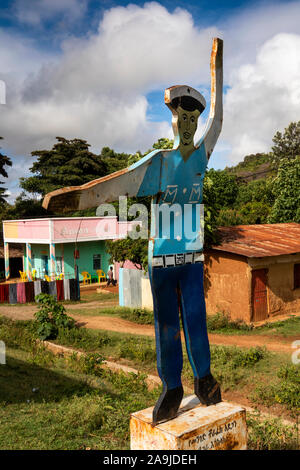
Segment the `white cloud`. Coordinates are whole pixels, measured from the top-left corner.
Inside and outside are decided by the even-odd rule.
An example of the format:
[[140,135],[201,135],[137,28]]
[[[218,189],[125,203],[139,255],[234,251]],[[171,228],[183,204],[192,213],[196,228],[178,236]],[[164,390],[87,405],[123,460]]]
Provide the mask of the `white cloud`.
[[114,8],[106,12],[97,33],[85,39],[72,38],[62,44],[63,54],[55,64],[44,64],[34,77],[28,77],[21,88],[7,102],[5,114],[1,120],[1,130],[9,147],[19,154],[28,153],[37,147],[53,145],[56,135],[85,138],[91,143],[94,151],[99,151],[103,145],[107,145],[119,150],[132,151],[148,149],[156,139],[170,132],[170,123],[154,123],[147,120],[146,112],[148,103],[144,95],[149,91],[158,87],[162,88],[179,83],[187,83],[196,85],[209,79],[209,57],[212,37],[218,32],[214,27],[200,31],[194,26],[191,16],[185,11],[178,9],[171,13],[157,3],[150,3],[141,8],[135,5]]
[[239,162],[246,154],[260,152],[267,152],[271,150],[272,138],[277,130],[283,130],[292,121],[298,121],[300,117],[300,35],[282,33],[275,36],[267,41],[259,48],[255,62],[242,65],[232,74],[231,87],[226,96],[224,110],[224,125],[222,138],[230,142],[232,149],[231,162]]
[[[152,2],[141,7],[134,5],[113,8],[106,11],[96,33],[82,38],[73,37],[61,43],[61,55],[42,52],[30,41],[0,30],[0,79],[7,81],[7,105],[0,107],[0,134],[6,138],[2,145],[19,155],[28,155],[32,150],[52,147],[57,135],[69,138],[79,137],[88,140],[94,152],[99,152],[103,145],[122,151],[146,150],[160,136],[172,137],[170,122],[153,122],[147,118],[148,103],[145,96],[148,92],[177,84],[190,84],[206,94],[209,78],[209,62],[212,36],[224,36],[224,72],[225,84],[230,86],[225,98],[223,130],[212,163],[222,161],[222,151],[226,156],[220,166],[241,160],[247,153],[269,151],[274,131],[285,128],[291,120],[299,120],[299,98],[300,82],[298,19],[300,14],[300,2],[269,5],[245,11],[221,24],[223,33],[216,27],[201,29],[196,27],[190,14],[181,8],[171,13],[160,4]],[[33,24],[61,15],[71,14],[79,0],[44,0],[40,2],[17,0],[18,12],[27,9],[29,17],[22,19]],[[32,165],[32,158],[24,160],[24,169]],[[203,119],[199,124],[198,136],[203,129]]]
[[2,28],[0,28],[0,73],[1,79],[6,78],[8,87],[12,81],[20,87],[22,82],[31,75],[39,71],[43,63],[49,62],[51,60],[55,60],[55,56],[51,52],[39,51],[33,41],[20,35],[8,33]]
[[4,180],[3,187],[10,188],[6,192],[8,195],[7,201],[10,203],[13,203],[16,197],[20,194],[21,190],[19,186],[19,178],[24,177],[30,176],[30,172],[28,168],[32,166],[32,161],[26,160],[24,158],[16,157],[12,157],[12,167],[6,167],[7,172],[8,174],[8,178]]
[[82,17],[86,10],[87,4],[87,0],[15,0],[13,6],[13,10],[19,22],[34,26],[39,26],[43,21],[51,19],[57,16],[60,16],[61,20],[71,22],[75,21]]
[[224,35],[225,45],[224,47],[226,67],[226,81],[230,81],[232,73],[235,73],[236,68],[246,63],[250,63],[256,60],[257,53],[263,44],[271,38],[280,33],[290,33],[299,34],[300,3],[299,0],[294,1],[284,0],[280,2],[279,0],[268,1],[253,2],[253,6],[238,10],[237,14],[228,18],[222,22],[222,28]]

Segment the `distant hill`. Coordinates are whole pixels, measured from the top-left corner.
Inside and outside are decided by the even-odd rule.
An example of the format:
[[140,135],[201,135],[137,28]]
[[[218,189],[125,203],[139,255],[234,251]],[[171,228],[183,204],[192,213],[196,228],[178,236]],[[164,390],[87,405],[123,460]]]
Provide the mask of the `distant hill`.
[[238,179],[242,181],[247,182],[264,178],[268,177],[272,174],[271,163],[271,154],[266,154],[259,153],[255,154],[251,154],[246,156],[243,161],[232,167],[226,167],[225,169],[228,173],[236,175]]

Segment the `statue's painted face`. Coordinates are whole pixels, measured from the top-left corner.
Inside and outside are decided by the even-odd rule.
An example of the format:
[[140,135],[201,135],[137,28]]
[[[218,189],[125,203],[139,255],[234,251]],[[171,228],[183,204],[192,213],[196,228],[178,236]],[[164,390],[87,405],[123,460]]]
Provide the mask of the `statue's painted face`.
[[177,109],[178,119],[177,123],[180,140],[180,144],[186,146],[193,144],[194,136],[197,129],[198,118],[200,114],[199,110],[189,111],[184,110],[180,105]]

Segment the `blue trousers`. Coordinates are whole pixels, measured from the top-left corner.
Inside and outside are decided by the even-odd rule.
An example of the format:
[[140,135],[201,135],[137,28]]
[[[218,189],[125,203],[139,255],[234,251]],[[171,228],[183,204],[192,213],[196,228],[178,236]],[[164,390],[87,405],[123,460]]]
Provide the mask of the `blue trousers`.
[[159,375],[165,388],[172,389],[181,386],[181,375],[183,363],[179,316],[179,302],[181,307],[182,320],[188,356],[195,378],[202,378],[210,373],[210,353],[206,322],[206,314],[203,283],[203,263],[197,263],[188,265],[164,268],[154,268],[150,265],[149,273],[153,297],[157,356],[157,367]]

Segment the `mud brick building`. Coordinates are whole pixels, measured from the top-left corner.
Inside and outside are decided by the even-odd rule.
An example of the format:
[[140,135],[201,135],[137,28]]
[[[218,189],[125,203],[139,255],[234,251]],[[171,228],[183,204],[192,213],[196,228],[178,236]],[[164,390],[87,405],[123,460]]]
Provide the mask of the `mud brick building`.
[[270,224],[224,227],[219,228],[220,238],[220,244],[213,247],[205,256],[205,288],[207,313],[211,314],[222,311],[227,314],[233,319],[239,319],[249,323],[268,319],[277,315],[288,314],[300,314],[300,224],[291,223],[283,224]]

